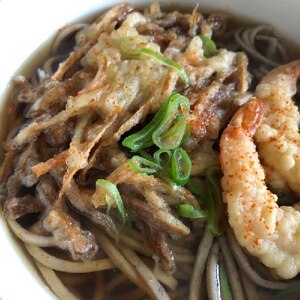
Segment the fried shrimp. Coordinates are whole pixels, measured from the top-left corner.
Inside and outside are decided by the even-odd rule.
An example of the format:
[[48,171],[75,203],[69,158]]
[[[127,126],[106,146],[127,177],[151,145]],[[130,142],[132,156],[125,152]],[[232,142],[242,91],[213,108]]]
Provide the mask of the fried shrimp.
[[300,115],[297,107],[292,99],[297,91],[297,80],[300,75],[300,60],[298,60],[282,66],[275,69],[263,78],[261,82],[256,89],[256,96],[264,102],[266,109],[266,116],[255,134],[255,140],[257,143],[259,155],[263,162],[272,172],[276,174],[276,182],[269,182],[273,187],[277,189],[288,187],[300,196],[300,138],[299,131]]
[[300,212],[296,207],[279,207],[277,204],[277,196],[268,190],[265,181],[265,172],[260,162],[256,146],[253,141],[253,136],[261,124],[264,118],[264,105],[262,101],[254,98],[238,110],[223,133],[220,144],[220,154],[221,164],[224,175],[222,179],[223,195],[224,202],[227,202],[229,222],[234,231],[236,237],[240,244],[247,249],[249,253],[259,258],[262,263],[271,268],[275,269],[279,276],[283,278],[291,278],[297,275],[300,270]]

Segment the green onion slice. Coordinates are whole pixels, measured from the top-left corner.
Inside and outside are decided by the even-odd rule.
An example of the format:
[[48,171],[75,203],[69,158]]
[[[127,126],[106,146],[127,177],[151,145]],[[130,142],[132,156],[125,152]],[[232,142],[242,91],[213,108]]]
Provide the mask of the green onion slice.
[[190,105],[189,100],[185,97],[177,93],[173,93],[167,100],[149,123],[141,130],[127,137],[123,140],[122,145],[130,149],[135,152],[151,146],[154,144],[162,149],[174,149],[181,145],[184,138],[186,138],[186,121],[189,115]]
[[141,54],[149,56],[157,60],[164,65],[169,67],[177,71],[179,74],[184,83],[184,88],[187,88],[189,85],[189,78],[185,71],[183,67],[176,62],[153,50],[148,48],[141,48],[140,52]]
[[213,56],[217,53],[217,49],[216,45],[212,39],[206,36],[202,35],[200,37],[203,43],[204,56],[207,58],[209,58]]
[[208,211],[208,227],[210,231],[213,236],[217,236],[221,235],[222,231],[221,226],[221,220],[223,212],[223,208],[222,193],[218,178],[215,176],[221,173],[220,167],[216,165],[212,165],[207,168],[205,172],[205,184],[207,191],[206,196],[202,199]]
[[122,145],[132,150],[133,151],[138,151],[145,148],[149,147],[153,145],[152,135],[163,119],[165,115],[168,105],[169,101],[166,101],[155,115],[151,121],[141,130],[127,137],[123,140]]
[[146,150],[142,149],[137,152],[141,157],[142,157],[150,161],[153,161],[154,160],[151,154],[149,154]]
[[153,154],[153,159],[154,157],[155,162],[161,165],[164,165],[169,162],[172,156],[172,154],[170,150],[160,149]]
[[201,187],[201,183],[200,185],[199,179],[198,181],[195,177],[193,178],[191,177],[188,181],[186,185],[188,189],[192,192],[192,194],[201,199],[205,198],[205,192]]
[[129,160],[129,164],[133,171],[138,172],[136,173],[152,174],[156,173],[161,167],[160,165],[152,161],[147,159],[140,156],[134,156]]
[[171,178],[171,164],[172,152],[169,150],[159,149],[154,153],[153,157],[156,162],[162,166],[162,169],[158,171],[155,175],[156,177],[160,178],[173,187],[176,187],[177,185]]
[[118,47],[122,55],[129,58],[136,59],[140,57],[140,55],[145,55],[154,58],[162,64],[176,70],[179,74],[184,83],[184,88],[187,88],[189,84],[189,78],[187,74],[182,66],[176,62],[166,57],[160,53],[146,47],[149,41],[149,36],[137,35],[135,36],[129,36],[123,37],[119,39],[112,39],[113,43]]
[[187,183],[189,179],[192,167],[192,164],[190,159],[187,153],[184,149],[180,148],[174,150],[172,157],[171,166],[171,174],[173,181],[179,185],[183,185]]
[[194,208],[192,205],[188,204],[178,204],[180,205],[176,205],[175,208],[177,213],[180,217],[191,218],[206,218],[207,216],[207,212],[203,210],[202,211],[194,209]]
[[141,53],[141,49],[145,47],[149,41],[149,37],[148,36],[140,35],[136,35],[134,36],[125,36],[118,39],[113,39],[113,41],[120,50],[121,54],[126,57],[134,59],[139,57]]
[[167,173],[168,172],[158,172],[155,176],[161,179],[171,186],[174,189],[176,189],[178,186],[170,177]]
[[175,119],[172,126],[164,133],[163,132],[171,123],[171,121],[167,121],[166,126],[162,127],[161,126],[162,133],[158,135],[157,133],[154,133],[155,138],[157,138],[155,141],[156,145],[160,145],[160,148],[168,147],[172,149],[176,148],[182,144],[186,130],[186,121],[184,117],[180,115],[178,115]]
[[101,206],[103,202],[102,199],[104,199],[108,206],[108,210],[112,207],[116,206],[119,212],[124,223],[128,220],[128,216],[125,210],[123,202],[116,185],[115,185],[108,181],[103,179],[98,179],[96,182],[96,192],[92,198],[93,203],[95,207],[97,207]]
[[228,278],[225,268],[223,264],[220,264],[220,279],[221,293],[222,299],[227,300],[233,300],[233,298],[230,289]]
[[186,121],[189,115],[190,107],[189,100],[185,97],[177,93],[174,93],[169,97],[168,104],[166,108],[164,116],[157,128],[153,131],[152,138],[155,145],[162,149],[175,149],[181,145],[185,132],[186,125]]

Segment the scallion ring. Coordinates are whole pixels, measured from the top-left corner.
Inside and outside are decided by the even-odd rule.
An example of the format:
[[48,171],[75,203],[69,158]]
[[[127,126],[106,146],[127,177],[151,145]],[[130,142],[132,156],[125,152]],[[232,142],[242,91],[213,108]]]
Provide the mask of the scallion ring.
[[189,85],[189,78],[187,74],[182,66],[176,62],[153,50],[148,48],[141,48],[141,51],[140,49],[141,54],[149,56],[157,60],[164,65],[169,67],[177,71],[179,74],[184,83],[184,88],[187,88]]
[[177,213],[180,217],[191,218],[193,219],[198,218],[206,218],[207,216],[207,211],[201,210],[201,211],[194,208],[192,205],[188,204],[180,204],[175,206],[175,209]]
[[138,173],[150,174],[154,174],[155,173],[162,168],[161,167],[159,164],[147,159],[140,156],[134,156],[129,160],[129,164],[132,170]]
[[181,145],[185,132],[186,125],[186,121],[189,115],[190,105],[189,100],[185,97],[177,93],[173,93],[169,98],[168,105],[165,111],[165,114],[159,125],[157,127],[152,134],[152,138],[155,145],[161,149],[165,149],[170,150],[175,149]]
[[202,35],[200,37],[202,41],[203,45],[204,55],[206,58],[209,58],[213,56],[217,53],[217,49],[216,45],[212,39],[206,36]]
[[117,42],[117,47],[119,48],[122,55],[128,58],[135,59],[139,58],[139,57],[141,53],[141,48],[144,48],[147,44],[149,40],[148,36],[141,35],[138,35],[134,36],[126,36],[122,37],[115,42],[116,44]]
[[174,182],[179,185],[183,185],[187,183],[189,179],[191,173],[192,165],[191,161],[187,153],[184,149],[180,148],[174,150],[172,157],[171,166],[171,175]]
[[205,198],[205,191],[201,188],[199,180],[198,180],[195,178],[190,178],[187,183],[186,185],[188,189],[192,192],[192,194],[201,199]]
[[163,119],[165,115],[168,105],[168,101],[166,101],[155,115],[153,118],[144,128],[137,132],[132,134],[124,139],[122,143],[122,145],[130,149],[135,152],[145,148],[153,145],[152,134],[157,128]]
[[162,165],[164,165],[169,162],[172,156],[172,154],[170,150],[160,149],[153,154],[154,161],[159,164]]
[[97,207],[101,205],[101,199],[98,203],[97,197],[101,197],[104,198],[107,204],[109,209],[112,207],[116,206],[119,212],[124,223],[128,220],[128,216],[125,210],[125,208],[121,197],[116,185],[106,180],[102,179],[98,179],[96,182],[96,192],[92,198],[93,203],[95,207]]
[[233,299],[230,288],[229,283],[228,277],[224,266],[221,262],[219,271],[220,273],[220,277],[221,293],[222,299],[227,300],[233,300]]
[[212,235],[218,236],[222,233],[221,224],[221,219],[224,211],[223,206],[222,193],[221,188],[219,183],[219,179],[215,178],[218,173],[221,174],[220,166],[212,165],[207,168],[205,172],[205,176],[206,196],[202,199],[206,206],[208,211],[208,227]]

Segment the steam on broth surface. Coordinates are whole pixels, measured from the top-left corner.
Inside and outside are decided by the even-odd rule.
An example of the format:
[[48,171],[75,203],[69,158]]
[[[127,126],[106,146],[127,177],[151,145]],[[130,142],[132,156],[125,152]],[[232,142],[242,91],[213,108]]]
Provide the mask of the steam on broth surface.
[[[59,32],[53,45],[51,55],[32,77],[16,76],[15,91],[10,97],[16,114],[5,143],[6,155],[1,168],[1,193],[3,214],[14,233],[22,240],[45,280],[59,298],[82,299],[184,299],[188,294],[189,299],[262,299],[276,294],[278,299],[299,294],[298,281],[300,260],[298,230],[300,220],[297,199],[299,192],[294,182],[298,173],[298,111],[292,99],[297,93],[297,78],[300,73],[300,61],[287,64],[291,59],[274,29],[267,25],[240,27],[232,17],[222,13],[203,14],[196,8],[188,14],[175,11],[163,12],[156,3],[141,12],[126,4],[115,6],[90,24],[80,23],[66,27]],[[278,156],[278,162],[268,158]]]

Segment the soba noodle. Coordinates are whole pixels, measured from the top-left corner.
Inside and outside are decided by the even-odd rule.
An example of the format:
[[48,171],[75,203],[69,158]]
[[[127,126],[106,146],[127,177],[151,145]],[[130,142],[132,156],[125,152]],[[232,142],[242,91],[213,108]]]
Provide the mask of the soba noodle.
[[298,276],[292,280],[282,280],[241,247],[227,222],[226,206],[222,200],[219,141],[223,131],[237,110],[252,99],[256,84],[273,68],[288,62],[290,58],[278,33],[270,25],[231,25],[232,17],[221,13],[203,14],[197,6],[191,13],[164,12],[156,2],[141,12],[126,4],[115,6],[91,24],[81,23],[69,25],[60,30],[53,44],[51,55],[31,77],[19,76],[15,78],[15,91],[11,96],[14,117],[5,143],[6,153],[0,170],[1,211],[13,233],[22,241],[44,279],[59,299],[207,299],[254,299],[272,298],[280,290],[284,296],[290,285],[297,281]]

